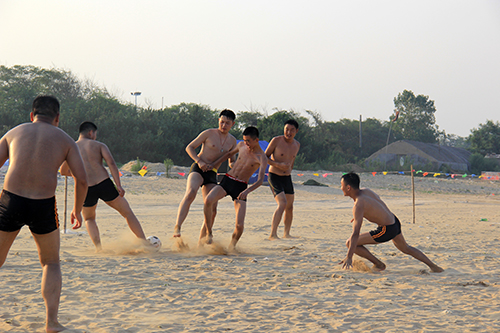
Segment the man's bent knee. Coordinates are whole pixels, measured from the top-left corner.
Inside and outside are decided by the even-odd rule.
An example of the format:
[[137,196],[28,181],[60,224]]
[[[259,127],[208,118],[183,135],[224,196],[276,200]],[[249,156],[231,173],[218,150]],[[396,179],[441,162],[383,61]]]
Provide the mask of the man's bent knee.
[[191,190],[190,188],[190,190],[186,192],[184,199],[187,201],[191,202],[195,200],[197,193],[197,191]]

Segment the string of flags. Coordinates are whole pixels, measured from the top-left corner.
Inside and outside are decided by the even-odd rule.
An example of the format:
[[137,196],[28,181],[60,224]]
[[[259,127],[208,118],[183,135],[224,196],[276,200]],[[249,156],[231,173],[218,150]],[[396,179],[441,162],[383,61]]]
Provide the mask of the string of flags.
[[[420,174],[424,177],[430,176],[435,177],[439,177],[439,176],[443,177],[454,178],[479,178],[491,179],[487,177],[493,177],[491,176],[486,175],[466,174],[468,173],[461,174],[451,173],[429,172],[425,172],[421,170],[415,171],[417,170],[413,170],[413,171],[416,175]],[[384,174],[382,175],[393,174],[399,174],[403,175],[407,174],[411,174],[411,171],[398,171],[392,172],[384,171],[382,172],[371,172],[372,175],[375,176],[378,174]]]
[[[477,175],[473,173],[471,174],[464,173],[464,174],[449,173],[435,172],[425,172],[422,170],[412,170],[417,175],[421,174],[422,177],[440,177],[453,178],[474,178],[492,180],[500,180],[498,175],[489,175],[487,174]],[[374,177],[378,174],[386,175],[389,174],[399,174],[403,175],[407,174],[411,174],[411,171],[385,171],[379,172],[373,171],[375,172],[370,172]],[[312,173],[313,176],[326,178],[327,177],[333,175],[333,173]],[[148,173],[147,166],[144,166],[137,172],[143,177]],[[177,172],[178,176],[184,177],[188,174],[184,172]],[[161,176],[167,173],[165,172],[156,172],[156,176]],[[305,175],[304,173],[297,173],[296,176],[301,177]],[[258,173],[254,173],[251,177],[256,177]],[[123,176],[121,171],[119,173],[120,177]],[[219,175],[224,175],[224,173],[219,173]],[[344,171],[342,174],[346,174]],[[268,176],[268,173],[265,175]]]

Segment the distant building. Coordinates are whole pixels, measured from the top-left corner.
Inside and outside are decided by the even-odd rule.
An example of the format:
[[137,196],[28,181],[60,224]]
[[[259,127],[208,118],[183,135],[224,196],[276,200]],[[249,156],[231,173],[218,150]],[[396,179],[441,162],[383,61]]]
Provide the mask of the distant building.
[[409,170],[412,164],[414,169],[421,168],[425,166],[430,169],[424,171],[439,171],[444,165],[455,171],[469,172],[470,168],[469,158],[471,153],[465,149],[439,145],[407,140],[399,140],[381,149],[373,154],[365,160],[365,166],[379,167],[388,170]]

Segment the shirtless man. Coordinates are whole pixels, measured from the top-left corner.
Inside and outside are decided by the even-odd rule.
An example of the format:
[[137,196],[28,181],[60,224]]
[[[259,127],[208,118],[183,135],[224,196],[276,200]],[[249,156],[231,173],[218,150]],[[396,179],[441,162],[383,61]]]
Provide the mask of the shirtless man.
[[[179,206],[177,218],[173,237],[181,237],[181,227],[187,216],[190,206],[196,197],[199,188],[202,187],[202,195],[204,199],[215,185],[217,185],[217,171],[220,166],[227,159],[218,159],[226,152],[233,150],[236,146],[236,139],[229,132],[234,124],[235,119],[235,115],[233,111],[226,109],[219,114],[219,125],[217,129],[209,129],[202,132],[186,147],[186,151],[193,160],[187,182],[185,194]],[[215,219],[216,209],[215,204],[212,216]],[[202,147],[198,155],[196,149],[201,145]],[[217,164],[213,162],[217,160]]]
[[[85,167],[88,177],[89,189],[83,207],[83,215],[89,235],[97,251],[102,251],[102,246],[99,231],[96,221],[96,213],[97,203],[99,199],[103,200],[107,204],[119,212],[126,220],[129,227],[136,237],[144,241],[143,243],[147,245],[144,233],[140,223],[124,197],[125,191],[121,185],[119,171],[110,151],[106,145],[96,140],[97,134],[97,126],[91,122],[84,122],[80,125],[79,132],[79,138],[77,142]],[[65,163],[61,168],[61,174],[66,175],[71,175],[73,169]],[[104,158],[109,168],[115,184],[111,180],[107,171],[104,167],[102,162]]]
[[[444,270],[435,264],[419,250],[407,244],[402,234],[400,221],[389,209],[376,193],[367,188],[359,189],[360,179],[358,175],[354,173],[343,174],[341,181],[341,189],[345,196],[349,196],[354,200],[353,215],[353,232],[350,238],[345,242],[348,249],[347,255],[340,263],[343,269],[348,269],[352,267],[352,258],[355,253],[360,256],[367,259],[374,264],[373,269],[377,271],[381,271],[385,269],[386,265],[372,254],[364,245],[367,244],[376,244],[385,242],[392,240],[397,249],[406,254],[410,255],[424,263],[434,272],[438,273]],[[364,218],[380,227],[372,231],[360,234],[360,231]]]
[[0,166],[9,158],[10,165],[5,177],[3,190],[0,197],[0,267],[4,263],[11,246],[23,225],[28,225],[36,243],[43,272],[42,276],[41,291],[46,306],[46,332],[59,332],[65,329],[58,321],[58,313],[62,283],[59,254],[60,242],[59,224],[55,196],[59,166],[65,161],[73,168],[76,187],[74,205],[71,215],[71,221],[74,229],[80,228],[82,222],[81,211],[87,189],[87,178],[82,160],[77,146],[70,136],[57,127],[59,123],[59,101],[53,96],[38,96],[32,104],[31,123],[24,123],[10,130],[0,140]]
[[[243,132],[243,141],[238,144],[235,149],[220,158],[224,160],[239,153],[238,159],[234,162],[234,166],[230,164],[231,170],[224,176],[219,185],[214,186],[204,201],[204,226],[200,234],[199,244],[200,246],[205,238],[207,244],[212,243],[212,229],[214,221],[214,207],[218,201],[230,194],[234,204],[236,215],[236,224],[230,244],[229,249],[233,250],[241,236],[244,229],[244,222],[246,211],[246,202],[248,194],[258,188],[263,182],[267,165],[267,157],[260,147],[258,138],[259,134],[257,127],[249,126]],[[260,166],[257,182],[247,188],[249,179]]]
[[284,135],[275,137],[271,141],[265,152],[270,166],[268,180],[269,184],[278,206],[273,215],[271,234],[269,238],[271,240],[280,239],[277,235],[277,230],[284,212],[284,238],[293,238],[290,233],[293,217],[294,187],[292,182],[291,173],[295,159],[300,147],[300,143],[294,138],[298,131],[299,126],[296,120],[291,119],[285,122],[284,131]]

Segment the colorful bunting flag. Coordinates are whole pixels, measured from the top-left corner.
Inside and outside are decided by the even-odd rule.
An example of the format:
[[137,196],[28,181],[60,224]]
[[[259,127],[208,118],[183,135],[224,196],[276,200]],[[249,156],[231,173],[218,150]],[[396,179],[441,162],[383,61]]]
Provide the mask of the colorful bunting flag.
[[375,176],[377,172],[372,172],[372,175]]
[[301,177],[305,174],[297,174],[297,176]]
[[178,172],[179,175],[183,177],[185,176],[185,173],[183,172]]
[[318,173],[314,173],[313,175],[319,177],[319,174]]
[[423,177],[427,176],[429,173],[428,172],[424,172],[423,175]]

